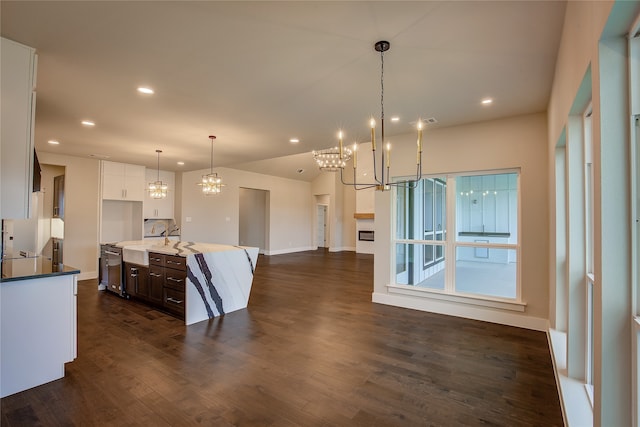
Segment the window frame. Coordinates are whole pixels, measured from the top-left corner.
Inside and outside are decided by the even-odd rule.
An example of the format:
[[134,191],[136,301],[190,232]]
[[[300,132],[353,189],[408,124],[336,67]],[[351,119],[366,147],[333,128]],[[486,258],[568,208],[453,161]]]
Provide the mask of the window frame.
[[[521,168],[505,168],[473,171],[451,172],[436,174],[423,175],[422,179],[439,179],[443,178],[446,183],[444,195],[445,199],[445,227],[443,227],[443,240],[403,239],[398,238],[396,225],[398,208],[398,191],[403,191],[394,186],[391,199],[392,218],[391,243],[391,268],[388,287],[394,292],[418,296],[449,300],[518,311],[524,311],[525,304],[522,300],[521,265],[521,229],[522,225],[521,190]],[[517,209],[516,220],[517,239],[515,243],[463,242],[457,241],[456,194],[456,178],[462,176],[502,175],[500,174],[516,174]],[[455,258],[458,247],[466,247],[491,248],[515,250],[516,273],[515,282],[515,298],[502,297],[485,294],[477,294],[457,291],[455,287]],[[396,259],[396,248],[397,244],[414,245],[435,245],[443,247],[444,260],[452,260],[445,264],[445,282],[444,289],[419,288],[414,285],[406,285],[397,283],[397,273],[395,269]],[[404,177],[395,177],[394,181],[399,182],[407,179]]]

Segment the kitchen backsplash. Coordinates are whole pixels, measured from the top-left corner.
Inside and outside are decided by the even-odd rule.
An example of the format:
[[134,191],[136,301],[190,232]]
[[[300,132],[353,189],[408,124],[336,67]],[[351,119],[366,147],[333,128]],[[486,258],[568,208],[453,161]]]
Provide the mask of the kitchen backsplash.
[[173,236],[180,235],[180,231],[176,224],[175,219],[163,219],[151,218],[144,220],[144,237],[154,237]]

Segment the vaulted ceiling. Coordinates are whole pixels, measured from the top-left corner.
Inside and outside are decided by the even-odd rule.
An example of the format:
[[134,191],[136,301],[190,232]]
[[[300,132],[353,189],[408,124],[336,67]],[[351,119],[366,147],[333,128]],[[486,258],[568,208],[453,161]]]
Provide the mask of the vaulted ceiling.
[[[377,40],[389,40],[392,48],[384,55],[385,117],[398,116],[400,121],[386,124],[387,135],[410,132],[418,118],[436,118],[438,123],[430,126],[449,126],[547,110],[564,15],[565,1],[440,1],[384,2],[156,1],[1,1],[1,35],[37,49],[39,55],[35,141],[37,150],[156,166],[156,149],[162,149],[161,169],[180,171],[210,167],[210,135],[216,135],[214,166],[227,166],[301,179],[311,179],[315,172],[308,151],[335,145],[338,128],[345,130],[347,141],[368,141],[368,117],[380,115],[380,56],[372,47]],[[154,95],[141,95],[135,89],[145,85],[154,89]],[[82,119],[95,121],[93,128],[81,125]],[[493,97],[494,103],[485,107],[480,100]],[[53,138],[61,143],[55,147],[46,142]]]

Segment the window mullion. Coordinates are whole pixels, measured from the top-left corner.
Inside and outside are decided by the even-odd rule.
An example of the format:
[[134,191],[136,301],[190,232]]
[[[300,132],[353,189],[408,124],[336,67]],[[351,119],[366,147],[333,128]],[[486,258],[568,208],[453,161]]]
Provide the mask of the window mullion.
[[447,223],[447,230],[445,242],[445,261],[446,265],[445,274],[445,291],[451,293],[455,293],[455,274],[456,238],[457,232],[456,227],[456,181],[455,176],[447,175],[446,200],[445,208]]

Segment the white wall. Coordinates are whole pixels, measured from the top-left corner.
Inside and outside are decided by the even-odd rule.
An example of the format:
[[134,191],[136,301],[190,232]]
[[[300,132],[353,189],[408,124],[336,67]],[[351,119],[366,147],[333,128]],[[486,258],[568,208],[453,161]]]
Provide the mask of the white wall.
[[181,240],[229,244],[236,246],[239,242],[239,224],[240,188],[244,187],[269,191],[268,235],[269,239],[265,249],[267,255],[308,250],[312,249],[313,219],[311,190],[311,184],[307,182],[287,179],[226,168],[217,168],[216,171],[223,179],[225,185],[220,195],[204,197],[197,183],[201,181],[201,177],[207,170],[184,172],[182,176],[182,195]]
[[356,221],[354,217],[356,210],[356,202],[357,192],[350,186],[348,186],[343,188],[343,225],[342,246],[343,250],[356,251],[356,238],[357,233],[356,228]]
[[98,237],[99,229],[98,218],[100,187],[99,161],[93,159],[61,155],[45,152],[38,152],[39,163],[61,166],[65,166],[65,229],[64,252],[64,263],[80,270],[79,280],[95,278],[98,276],[98,260],[99,256]]
[[[548,191],[546,177],[548,172],[546,139],[547,135],[546,117],[544,113],[541,113],[454,127],[429,130],[424,133],[423,173],[428,174],[515,168],[520,168],[521,214],[521,279],[522,299],[526,304],[525,312],[503,311],[495,309],[468,306],[442,301],[435,302],[427,298],[407,296],[398,297],[388,294],[387,285],[390,281],[391,266],[389,262],[376,262],[374,272],[374,301],[471,318],[542,330],[546,329],[548,314],[548,303],[549,293],[547,277],[548,265]],[[375,260],[391,260],[391,201],[390,192],[376,192],[375,211]],[[409,134],[401,137],[395,137],[392,156],[391,176],[415,175],[415,134]]]
[[174,192],[175,190],[174,207],[174,217],[177,227],[181,229],[182,207],[182,172],[175,172],[175,187]]

